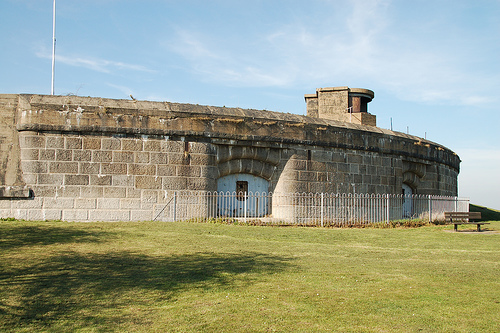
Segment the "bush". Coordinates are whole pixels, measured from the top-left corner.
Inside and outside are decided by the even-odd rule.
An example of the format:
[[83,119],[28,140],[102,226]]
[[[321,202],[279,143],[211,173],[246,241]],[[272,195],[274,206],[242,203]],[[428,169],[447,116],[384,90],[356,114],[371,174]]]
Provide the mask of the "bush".
[[[196,218],[185,220],[185,222],[196,223],[222,224],[227,225],[261,226],[284,226],[307,227],[321,227],[321,221],[315,220],[308,223],[299,223],[293,224],[282,221],[267,222],[260,219],[248,219],[245,221],[239,219],[228,217],[213,217],[211,218]],[[381,229],[392,228],[416,228],[429,225],[430,224],[426,219],[412,219],[408,220],[398,220],[386,222],[365,223],[361,222],[349,223],[339,223],[335,221],[324,221],[322,226],[329,228],[377,228]]]
[[16,219],[12,217],[7,217],[9,218],[0,218],[0,221],[16,221]]

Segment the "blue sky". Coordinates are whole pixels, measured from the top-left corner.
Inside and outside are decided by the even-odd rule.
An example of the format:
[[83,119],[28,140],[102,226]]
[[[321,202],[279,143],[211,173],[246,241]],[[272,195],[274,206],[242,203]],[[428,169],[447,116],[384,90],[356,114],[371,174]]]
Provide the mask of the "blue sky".
[[[500,107],[500,0],[334,0],[283,1],[105,0],[57,0],[57,47],[55,93],[128,99],[131,94],[137,99],[261,109],[300,114],[305,114],[304,94],[313,93],[317,87],[345,86],[372,89],[376,96],[369,106],[369,112],[377,115],[378,127],[389,128],[392,120],[394,130],[428,138],[455,151],[462,159],[458,195],[471,198],[472,203],[500,209]],[[0,5],[0,61],[0,93],[31,93],[50,94],[52,31],[52,0],[1,0]]]

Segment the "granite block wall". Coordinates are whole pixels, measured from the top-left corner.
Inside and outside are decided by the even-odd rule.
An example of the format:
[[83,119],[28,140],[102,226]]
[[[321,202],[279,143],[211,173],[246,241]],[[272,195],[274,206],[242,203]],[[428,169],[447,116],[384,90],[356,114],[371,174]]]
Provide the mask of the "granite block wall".
[[50,219],[100,221],[152,220],[155,214],[164,204],[168,191],[177,190],[213,190],[218,176],[215,164],[216,153],[212,146],[205,143],[167,140],[168,138],[143,136],[137,137],[25,132],[21,132],[20,138],[21,156],[21,166],[27,186],[32,190],[34,197],[23,201],[13,201],[9,208],[8,201],[3,201],[3,210],[11,208],[13,217],[21,219]]
[[329,120],[257,110],[232,109],[168,103],[142,102],[59,96],[21,95],[0,95],[0,125],[3,132],[0,160],[5,167],[0,175],[0,216],[31,220],[104,221],[128,221],[151,220],[163,209],[175,190],[217,191],[217,179],[232,174],[249,174],[268,180],[270,192],[290,193],[304,192],[400,194],[405,183],[417,194],[427,194],[453,196],[457,194],[457,181],[460,159],[451,151],[427,140],[370,126],[341,123]]

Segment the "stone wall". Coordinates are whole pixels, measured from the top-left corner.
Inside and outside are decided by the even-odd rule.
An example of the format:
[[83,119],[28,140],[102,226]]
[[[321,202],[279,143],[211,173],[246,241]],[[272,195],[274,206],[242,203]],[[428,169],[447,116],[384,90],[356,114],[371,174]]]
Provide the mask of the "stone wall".
[[27,220],[40,219],[87,220],[93,221],[100,220],[110,221],[121,220],[152,220],[156,205],[164,203],[166,191],[183,189],[196,190],[213,190],[217,175],[215,167],[215,152],[210,145],[205,143],[169,140],[165,138],[143,136],[138,137],[95,135],[86,135],[67,133],[39,133],[27,131],[20,135],[21,155],[21,164],[25,181],[34,194],[34,198],[22,202],[20,208],[15,201],[12,206],[14,217]]
[[460,159],[450,150],[427,140],[374,127],[350,124],[328,120],[266,111],[223,108],[185,104],[115,100],[66,96],[8,95],[9,100],[16,102],[16,107],[2,107],[0,115],[16,124],[10,127],[14,144],[18,144],[18,158],[2,146],[2,156],[12,156],[8,162],[17,167],[17,184],[29,190],[30,195],[4,196],[0,201],[0,216],[31,220],[59,219],[74,221],[123,221],[152,220],[170,198],[173,190],[217,190],[217,179],[230,174],[249,174],[268,180],[270,192],[401,193],[403,183],[409,185],[417,194],[456,195]]
[[306,103],[307,115],[316,118],[321,118],[340,121],[348,123],[376,126],[376,116],[369,113],[367,105],[374,97],[374,92],[368,89],[354,88],[350,88],[346,87],[340,87],[318,88],[315,94],[307,94],[304,96]]
[[24,183],[20,166],[20,153],[18,135],[16,128],[17,114],[18,95],[8,94],[0,95],[0,185],[0,197],[29,197],[29,191]]
[[457,182],[458,170],[445,165],[425,161],[397,155],[346,149],[317,147],[311,146],[307,150],[302,147],[291,150],[282,161],[282,170],[276,180],[275,190],[279,192],[318,192],[341,193],[370,193],[381,194],[385,193],[400,194],[403,182],[414,188],[414,194],[439,195],[453,196],[457,195]]

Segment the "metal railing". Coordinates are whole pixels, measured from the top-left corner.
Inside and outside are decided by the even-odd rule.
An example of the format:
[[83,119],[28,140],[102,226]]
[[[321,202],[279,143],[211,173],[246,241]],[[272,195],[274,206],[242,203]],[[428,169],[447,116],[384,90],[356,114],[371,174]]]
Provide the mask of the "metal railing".
[[214,218],[223,218],[241,220],[245,222],[257,220],[264,224],[284,224],[330,226],[344,226],[374,223],[387,223],[398,220],[420,219],[431,222],[444,219],[444,211],[469,211],[469,198],[423,195],[362,194],[304,193],[248,193],[193,191],[173,191],[165,193],[165,204],[157,206],[155,210],[155,220],[164,221],[194,220],[199,221]]

